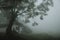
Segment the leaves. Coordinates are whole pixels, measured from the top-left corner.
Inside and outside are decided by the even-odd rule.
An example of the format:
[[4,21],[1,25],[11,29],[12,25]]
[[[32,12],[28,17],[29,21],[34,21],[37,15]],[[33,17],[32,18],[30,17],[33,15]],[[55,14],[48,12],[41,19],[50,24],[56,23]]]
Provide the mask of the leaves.
[[35,22],[31,25],[34,26],[38,25],[39,24]]
[[44,16],[45,16],[49,14],[44,14]]
[[25,23],[31,22],[29,20],[25,20]]
[[[31,22],[28,20],[29,18],[31,18],[31,17],[34,18],[35,16],[42,15],[40,17],[41,20],[43,20],[43,16],[46,16],[47,14],[46,14],[47,11],[49,11],[49,6],[53,5],[53,1],[52,0],[43,0],[42,3],[36,7],[35,7],[35,2],[37,2],[37,0],[21,0],[20,2],[19,0],[16,0],[16,2],[17,4],[15,4],[15,2],[13,2],[14,0],[11,1],[11,0],[8,1],[8,0],[7,1],[4,1],[4,0],[0,0],[1,5],[0,6],[4,6],[5,5],[6,7],[8,6],[11,7],[11,8],[8,8],[9,12],[7,12],[7,15],[9,16],[9,15],[12,15],[10,14],[11,12],[10,9],[12,9],[12,6],[14,8],[17,9],[16,13],[21,16],[24,17],[24,18],[27,19],[25,20],[25,23]],[[34,26],[39,24],[35,22],[32,24]],[[4,10],[7,10],[7,8],[4,9]],[[25,18],[25,16],[26,16],[28,19]],[[38,11],[35,10],[38,10]],[[38,12],[38,11],[40,11]],[[18,1],[19,1],[19,2]],[[18,6],[18,7],[17,7]],[[24,14],[25,14],[25,15]]]
[[39,15],[39,13],[37,12],[33,13],[36,15]]
[[42,16],[41,14],[40,19],[43,20],[43,15]]
[[47,1],[49,5],[53,6],[53,0],[49,0]]
[[42,4],[37,7],[39,11],[44,11],[45,12],[49,11],[48,5],[47,5],[43,3],[40,3]]

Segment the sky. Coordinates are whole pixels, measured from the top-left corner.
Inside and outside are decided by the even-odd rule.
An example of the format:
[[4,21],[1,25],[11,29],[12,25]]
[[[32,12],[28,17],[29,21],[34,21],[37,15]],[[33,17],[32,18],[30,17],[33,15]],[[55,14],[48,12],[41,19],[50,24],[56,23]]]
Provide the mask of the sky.
[[[50,34],[48,35],[58,36],[59,35],[60,37],[60,30],[59,32],[60,28],[60,0],[53,0],[54,6],[53,7],[49,7],[50,9],[51,10],[46,13],[49,15],[45,16],[44,15],[44,20],[40,20],[39,17],[40,16],[38,16],[33,19],[31,18],[30,20],[31,22],[27,24],[31,29],[32,29],[33,33],[43,33],[41,32],[46,33]],[[36,22],[40,24],[37,26],[32,26],[32,24],[30,24],[34,21],[36,21]],[[38,0],[38,2],[36,2],[36,6],[38,3],[38,6],[40,2],[41,4],[42,0]]]

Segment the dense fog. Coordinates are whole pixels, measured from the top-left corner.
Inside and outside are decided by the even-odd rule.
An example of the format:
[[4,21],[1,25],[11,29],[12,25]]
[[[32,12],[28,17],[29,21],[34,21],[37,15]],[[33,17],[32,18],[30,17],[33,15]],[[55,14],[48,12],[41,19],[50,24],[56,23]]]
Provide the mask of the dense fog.
[[59,36],[60,36],[60,7],[59,3],[60,5],[60,0],[53,0],[54,4],[54,7],[50,7],[50,11],[46,13],[49,15],[47,16],[46,17],[45,15],[44,20],[39,20],[39,17],[36,17],[35,20],[36,21],[40,24],[39,25],[34,27],[33,29],[35,33],[36,31],[36,33],[43,32],[48,33],[48,34],[56,36],[54,35]]
[[[41,35],[45,34],[56,37],[60,37],[60,0],[53,0],[53,7],[49,6],[49,11],[47,11],[48,16],[47,14],[47,16],[43,16],[43,20],[40,19],[40,15],[37,16],[33,18],[28,19],[31,21],[28,23],[24,23],[24,21],[22,21],[26,18],[19,15],[17,16],[16,20],[20,23],[24,25],[24,26],[25,27],[20,27],[20,31],[19,29],[20,32],[17,31],[19,30],[14,30],[14,29],[18,28],[16,24],[13,24],[12,29],[12,30],[16,31],[17,33],[22,33],[26,34],[28,34],[24,36],[23,34],[23,36],[19,34],[21,37],[26,37],[28,35],[29,37],[29,33],[31,37],[32,36],[36,37],[36,35],[35,36],[30,34],[38,34],[37,37],[38,35],[42,36],[39,34],[43,34]],[[37,0],[35,4],[35,6],[38,6],[41,2],[42,4],[42,0]],[[4,27],[5,28],[1,27],[0,30],[0,32],[6,32],[6,28]],[[36,21],[38,24],[39,25],[32,26],[32,23]],[[0,19],[1,21],[2,21],[4,20]],[[22,25],[17,24],[20,26]],[[7,20],[4,21],[7,22]],[[1,10],[0,12],[1,14]],[[23,30],[21,29],[23,28]],[[40,36],[39,38],[41,38]],[[20,12],[21,12],[21,11],[20,10]],[[26,15],[25,14],[25,16],[26,16]],[[0,17],[1,18],[3,17]],[[6,19],[6,18],[5,17],[5,19]],[[1,24],[1,23],[0,22],[0,24]],[[21,32],[22,31],[24,32]],[[27,33],[25,33],[25,32],[26,32]]]
[[[31,22],[27,24],[29,28],[30,27],[32,29],[33,33],[38,33],[36,34],[41,33],[48,33],[50,35],[56,36],[60,36],[60,0],[53,0],[54,6],[53,7],[49,7],[50,10],[46,13],[49,15],[45,16],[44,15],[44,20],[40,20],[38,15],[37,17],[33,18],[35,19],[31,18],[30,19]],[[33,21],[35,21],[40,25],[36,26],[32,26]],[[36,6],[38,3],[38,6],[40,2],[41,4],[42,0],[38,0],[38,2],[36,2]]]

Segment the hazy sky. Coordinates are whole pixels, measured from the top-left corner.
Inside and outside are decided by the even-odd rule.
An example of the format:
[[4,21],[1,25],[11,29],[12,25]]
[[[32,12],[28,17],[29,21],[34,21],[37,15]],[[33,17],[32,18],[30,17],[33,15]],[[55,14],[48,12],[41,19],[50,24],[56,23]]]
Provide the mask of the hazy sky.
[[[53,3],[54,3],[54,7],[49,7],[50,11],[47,12],[48,15],[47,16],[44,16],[44,20],[40,20],[39,16],[35,17],[33,20],[32,18],[30,19],[31,22],[25,25],[28,25],[28,27],[30,27],[32,29],[33,33],[42,33],[43,32],[43,33],[47,33],[51,35],[55,35],[57,36],[60,35],[60,0],[53,0]],[[31,24],[33,21],[35,21],[40,24],[38,26],[32,26],[32,24]],[[42,2],[42,0],[38,0],[35,4],[36,4],[36,6],[39,5],[39,3],[41,3]],[[19,19],[19,18],[18,18]],[[20,20],[19,21],[20,21]],[[22,22],[22,21],[21,21]]]
[[[45,16],[44,15],[44,20],[40,20],[38,15],[35,19],[29,19],[32,21],[28,24],[29,26],[33,31],[34,32],[36,33],[43,32],[53,35],[54,34],[55,35],[59,35],[60,33],[60,0],[53,0],[54,4],[54,7],[49,7],[50,9],[50,11],[46,13],[49,15]],[[39,25],[37,26],[32,27],[31,23],[33,23],[31,22],[35,21],[39,23]],[[36,3],[39,4],[39,2],[43,1],[41,0],[40,0]]]

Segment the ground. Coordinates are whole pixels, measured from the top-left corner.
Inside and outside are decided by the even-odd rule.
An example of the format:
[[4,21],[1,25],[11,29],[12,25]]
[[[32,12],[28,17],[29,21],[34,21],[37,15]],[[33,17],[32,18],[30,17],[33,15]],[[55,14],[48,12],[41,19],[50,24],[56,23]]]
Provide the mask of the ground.
[[[23,37],[17,36],[12,34],[8,36],[7,35],[5,35],[5,33],[0,33],[0,40],[5,40],[6,39],[6,40],[60,40],[60,38],[55,38],[48,35],[46,34],[43,35],[43,34],[39,34],[37,35],[37,34],[31,35],[29,37],[27,35],[24,35]],[[21,35],[22,36],[22,35]],[[25,38],[24,38],[25,37]]]

